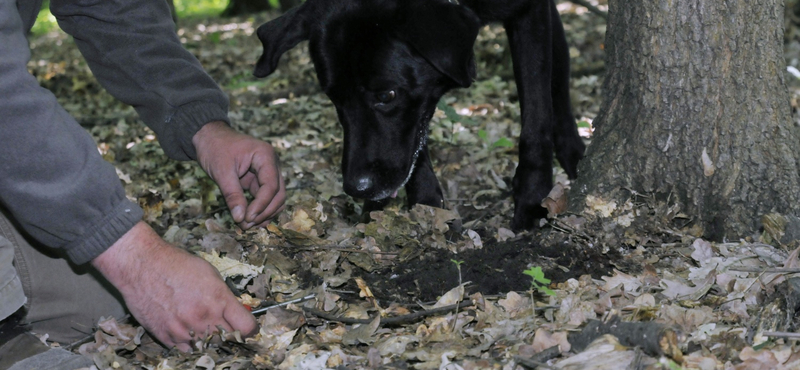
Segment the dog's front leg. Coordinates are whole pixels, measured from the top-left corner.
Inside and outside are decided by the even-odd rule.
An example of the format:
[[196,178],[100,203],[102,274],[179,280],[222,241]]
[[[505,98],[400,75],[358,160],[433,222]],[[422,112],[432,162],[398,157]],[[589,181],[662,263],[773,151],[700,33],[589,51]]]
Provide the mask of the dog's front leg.
[[408,205],[411,206],[415,204],[424,204],[440,208],[444,208],[444,202],[443,193],[432,167],[427,144],[425,144],[421,151],[417,159],[415,168],[410,178],[405,187],[407,195]]
[[515,230],[531,229],[537,226],[538,220],[546,216],[546,210],[539,205],[552,188],[553,143],[554,128],[553,105],[551,93],[552,69],[552,35],[550,7],[554,6],[551,0],[528,2],[517,16],[503,21],[508,37],[519,96],[522,120],[522,127],[519,146],[519,164],[513,180],[515,211],[511,227]]
[[554,140],[556,157],[569,178],[574,180],[577,176],[577,164],[583,157],[585,150],[585,145],[578,133],[576,124],[572,109],[569,89],[570,75],[569,69],[570,65],[569,49],[560,16],[556,7],[551,7],[551,23],[553,50],[552,59],[552,93],[554,121]]

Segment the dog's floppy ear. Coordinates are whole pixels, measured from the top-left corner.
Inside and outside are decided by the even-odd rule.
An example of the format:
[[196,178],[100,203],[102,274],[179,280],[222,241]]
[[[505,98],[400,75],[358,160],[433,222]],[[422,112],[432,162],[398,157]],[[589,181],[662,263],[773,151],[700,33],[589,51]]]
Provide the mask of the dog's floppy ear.
[[291,9],[281,16],[262,25],[258,28],[256,33],[263,46],[263,53],[257,62],[253,74],[257,77],[264,77],[269,75],[277,68],[281,55],[301,42],[309,38],[308,22],[305,15],[309,9],[308,2]]
[[409,43],[425,58],[441,72],[449,77],[461,87],[468,87],[476,75],[473,48],[481,23],[473,12],[460,5],[443,0],[400,0],[396,21],[396,36]]

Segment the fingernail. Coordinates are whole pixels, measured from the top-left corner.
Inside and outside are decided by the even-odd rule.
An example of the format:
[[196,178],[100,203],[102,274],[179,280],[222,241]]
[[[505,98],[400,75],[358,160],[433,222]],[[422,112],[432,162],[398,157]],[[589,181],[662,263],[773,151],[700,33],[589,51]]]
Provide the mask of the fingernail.
[[243,221],[244,217],[244,211],[242,206],[236,206],[232,211],[232,216],[234,220],[234,221],[239,222]]

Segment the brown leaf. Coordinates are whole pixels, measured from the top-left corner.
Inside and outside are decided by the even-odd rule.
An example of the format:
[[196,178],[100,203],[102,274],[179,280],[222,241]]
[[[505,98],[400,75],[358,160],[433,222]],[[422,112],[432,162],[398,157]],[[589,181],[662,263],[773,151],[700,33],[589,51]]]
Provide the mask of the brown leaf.
[[542,201],[541,205],[548,210],[547,218],[552,218],[566,211],[568,206],[568,200],[566,194],[564,185],[557,182],[546,198]]

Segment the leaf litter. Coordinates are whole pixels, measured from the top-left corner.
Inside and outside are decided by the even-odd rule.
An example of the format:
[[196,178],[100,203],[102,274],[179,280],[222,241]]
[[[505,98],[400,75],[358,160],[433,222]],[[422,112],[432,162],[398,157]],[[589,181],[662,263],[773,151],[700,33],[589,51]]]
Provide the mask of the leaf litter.
[[[684,226],[689,217],[671,202],[633,193],[625,203],[593,198],[576,214],[565,210],[568,180],[560,168],[553,172],[558,185],[545,201],[550,218],[538,232],[515,233],[507,229],[513,209],[509,182],[516,166],[519,108],[503,29],[492,26],[482,29],[475,47],[480,73],[473,87],[452,92],[443,99],[431,124],[431,153],[449,208],[403,207],[403,193],[388,208],[362,216],[360,202],[343,194],[339,169],[343,142],[333,106],[318,89],[306,47],[289,51],[275,74],[260,81],[249,76],[260,49],[253,28],[276,15],[267,13],[241,18],[180,22],[181,40],[230,95],[234,127],[274,144],[281,159],[288,192],[287,209],[266,229],[242,231],[234,225],[216,186],[195,164],[167,159],[152,132],[139,122],[134,111],[103,92],[67,35],[57,32],[32,38],[33,57],[28,68],[93,135],[104,158],[115,165],[129,197],[144,207],[146,220],[168,241],[207,259],[220,271],[243,302],[258,312],[260,331],[253,339],[226,332],[198,340],[189,355],[163,348],[128,318],[102,318],[91,338],[67,347],[93,359],[97,369],[310,369],[333,368],[433,369],[544,368],[575,369],[669,368],[726,369],[791,369],[800,366],[795,319],[800,303],[797,238],[800,222],[791,216],[763,214],[764,232],[736,242],[714,243],[699,238],[700,230]],[[572,97],[582,134],[589,141],[592,121],[599,111],[605,21],[570,3],[560,3],[573,64]],[[787,31],[787,63],[797,63],[800,40],[791,26]],[[535,271],[552,295],[533,289],[528,271]],[[789,81],[794,103],[799,95],[794,79]]]

